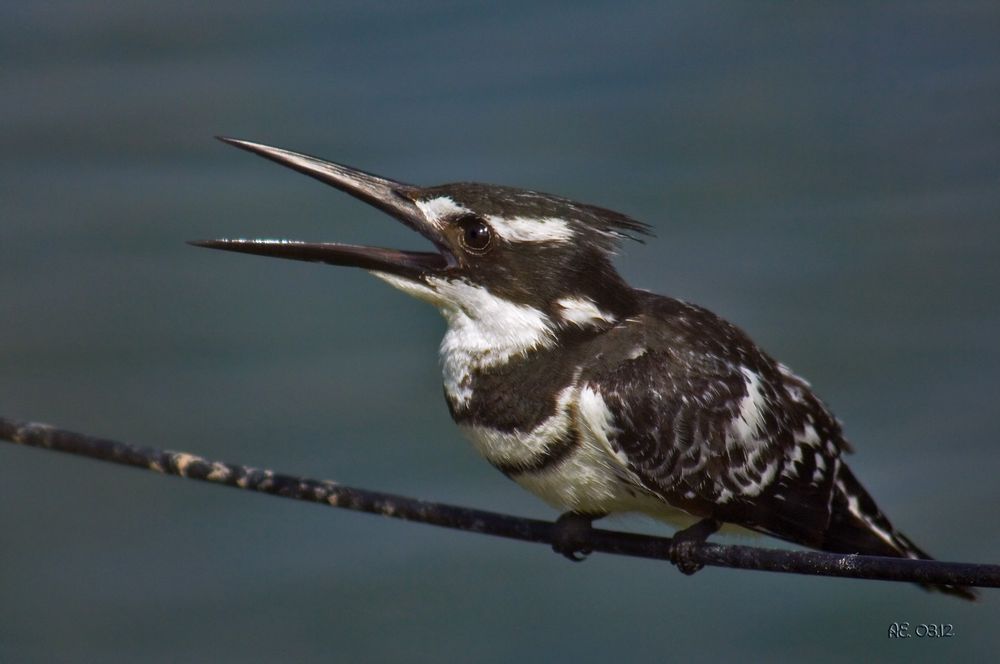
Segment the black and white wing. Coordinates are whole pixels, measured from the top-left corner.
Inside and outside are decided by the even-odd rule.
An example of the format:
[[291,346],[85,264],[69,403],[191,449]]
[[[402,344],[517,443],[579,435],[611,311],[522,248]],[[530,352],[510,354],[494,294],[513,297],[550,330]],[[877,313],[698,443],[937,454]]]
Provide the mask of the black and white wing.
[[[613,425],[607,441],[646,490],[693,515],[734,523],[806,546],[835,552],[918,558],[929,557],[895,529],[840,458],[850,448],[836,419],[813,393],[807,383],[766,355],[739,329],[706,310],[676,300],[650,295],[643,313],[610,332],[602,352],[580,377],[600,393]],[[969,589],[944,586],[935,589],[971,599]]]
[[830,520],[830,499],[841,452],[848,448],[836,421],[810,393],[808,386],[765,356],[741,331],[703,309],[665,298],[657,298],[643,315],[610,333],[618,338],[608,344],[609,351],[580,376],[600,392],[615,424],[609,443],[647,490],[691,514],[737,523],[811,546],[819,546]]

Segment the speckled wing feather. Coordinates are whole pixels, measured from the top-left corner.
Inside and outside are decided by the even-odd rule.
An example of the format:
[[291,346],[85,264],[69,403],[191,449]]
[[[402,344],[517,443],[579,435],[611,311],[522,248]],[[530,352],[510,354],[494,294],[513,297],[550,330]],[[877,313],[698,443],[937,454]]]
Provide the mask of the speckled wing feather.
[[[648,293],[641,314],[608,333],[602,352],[581,377],[600,390],[615,427],[607,436],[615,454],[625,458],[629,468],[647,490],[691,514],[737,524],[799,544],[835,552],[929,559],[911,540],[895,529],[840,457],[850,450],[839,423],[803,380],[762,352],[742,331],[703,308]],[[970,599],[976,596],[970,589],[952,586],[928,586],[934,590]]]
[[597,384],[615,420],[616,432],[609,438],[647,490],[654,492],[668,502],[698,516],[712,516],[810,546],[822,547],[829,527],[841,452],[849,449],[836,420],[802,380],[764,354],[742,331],[706,310],[676,300],[649,295],[642,314],[610,334],[619,337],[606,345],[618,350],[597,361],[583,378]]

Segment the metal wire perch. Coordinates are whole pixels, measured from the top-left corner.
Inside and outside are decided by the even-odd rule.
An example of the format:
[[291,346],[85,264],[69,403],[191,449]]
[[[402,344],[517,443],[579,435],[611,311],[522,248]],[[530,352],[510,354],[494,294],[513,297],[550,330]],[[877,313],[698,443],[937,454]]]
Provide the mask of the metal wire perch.
[[[209,460],[189,453],[138,446],[60,429],[46,424],[18,421],[0,417],[0,439],[19,445],[53,450],[191,479],[294,499],[454,529],[537,543],[552,543],[554,523],[345,486],[333,481],[291,476],[264,469]],[[1000,586],[1000,565],[963,563],[775,549],[697,542],[690,545],[690,557],[701,565],[810,575],[996,588]],[[671,560],[672,539],[593,528],[588,545],[591,551],[653,559]]]

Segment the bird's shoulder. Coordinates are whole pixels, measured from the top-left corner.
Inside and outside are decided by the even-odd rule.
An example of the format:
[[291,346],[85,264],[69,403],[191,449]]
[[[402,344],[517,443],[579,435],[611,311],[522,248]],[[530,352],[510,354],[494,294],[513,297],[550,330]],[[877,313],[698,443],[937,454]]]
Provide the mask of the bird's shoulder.
[[588,359],[583,378],[633,374],[638,378],[637,369],[644,366],[648,369],[641,379],[649,381],[667,381],[680,378],[740,376],[740,367],[778,379],[781,366],[765,354],[741,329],[707,309],[681,300],[640,291],[637,311],[600,335],[590,340],[584,353]]

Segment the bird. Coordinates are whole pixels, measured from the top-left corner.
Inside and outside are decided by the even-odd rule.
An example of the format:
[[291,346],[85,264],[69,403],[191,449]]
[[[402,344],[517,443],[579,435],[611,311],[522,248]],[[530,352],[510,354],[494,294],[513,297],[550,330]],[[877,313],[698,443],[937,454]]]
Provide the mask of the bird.
[[[843,460],[852,450],[839,421],[804,379],[766,353],[741,329],[701,306],[629,286],[612,264],[623,240],[652,236],[651,227],[619,212],[536,191],[466,181],[422,188],[304,154],[245,140],[218,136],[224,142],[310,176],[388,214],[429,241],[434,251],[409,251],[347,244],[240,238],[195,241],[190,244],[211,249],[361,268],[405,293],[437,307],[448,325],[440,346],[444,396],[451,417],[479,453],[500,472],[562,513],[554,526],[553,549],[575,561],[589,553],[586,542],[593,521],[611,514],[640,513],[678,526],[670,558],[686,574],[701,568],[691,557],[692,547],[728,524],[821,551],[918,559],[931,558],[891,524]],[[925,588],[972,600],[975,591],[961,586],[923,584]]]

